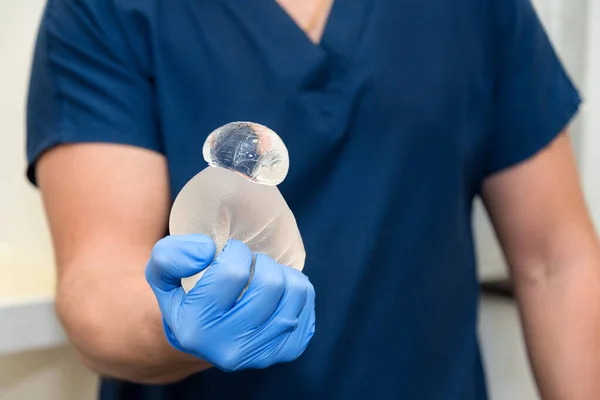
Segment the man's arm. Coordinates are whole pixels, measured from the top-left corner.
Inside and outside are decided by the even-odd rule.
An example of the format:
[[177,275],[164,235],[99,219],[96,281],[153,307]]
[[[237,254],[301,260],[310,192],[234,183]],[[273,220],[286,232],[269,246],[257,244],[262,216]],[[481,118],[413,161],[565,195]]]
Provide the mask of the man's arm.
[[49,151],[40,159],[37,168],[37,175],[54,243],[58,270],[57,311],[71,341],[88,367],[101,374],[139,382],[158,383],[176,381],[209,366],[203,361],[175,350],[166,340],[156,299],[145,279],[144,270],[154,245],[165,233],[169,205],[169,193],[166,160],[157,153],[129,146],[105,144],[62,145]]
[[543,400],[591,400],[599,398],[600,387],[600,246],[586,208],[569,139],[566,134],[562,134],[548,147],[530,160],[487,178],[483,188],[483,198],[505,253],[512,275],[524,325],[526,340],[535,375]]

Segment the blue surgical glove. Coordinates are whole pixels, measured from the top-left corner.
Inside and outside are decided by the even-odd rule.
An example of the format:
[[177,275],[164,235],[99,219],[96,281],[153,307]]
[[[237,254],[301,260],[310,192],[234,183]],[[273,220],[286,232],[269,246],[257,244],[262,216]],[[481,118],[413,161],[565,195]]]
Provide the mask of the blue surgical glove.
[[[227,372],[249,368],[264,368],[275,364],[294,360],[302,354],[312,337],[315,329],[314,288],[302,272],[277,263],[271,258],[262,254],[256,254],[252,272],[253,256],[250,249],[240,241],[230,240],[214,262],[215,245],[211,238],[205,235],[178,235],[164,238],[156,244],[146,268],[146,278],[156,296],[163,318],[163,324],[168,341],[175,348],[204,360]],[[191,276],[206,269],[210,267],[192,289],[186,294],[180,284],[180,278]]]

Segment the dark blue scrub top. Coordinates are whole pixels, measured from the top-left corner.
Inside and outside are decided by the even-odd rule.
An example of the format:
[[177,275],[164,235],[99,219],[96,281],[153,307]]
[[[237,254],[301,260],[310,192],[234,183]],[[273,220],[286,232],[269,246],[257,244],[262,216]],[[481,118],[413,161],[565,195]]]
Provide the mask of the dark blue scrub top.
[[231,121],[248,120],[265,124],[279,133],[290,150],[290,174],[279,187],[297,218],[307,251],[305,272],[316,287],[317,332],[304,354],[296,362],[229,374],[213,369],[168,386],[144,386],[105,379],[100,393],[103,400],[230,399],[384,399],[455,400],[486,399],[485,386],[476,332],[478,289],[471,222],[473,201],[486,177],[532,156],[556,137],[576,111],[580,98],[556,56],[528,0],[336,0],[320,46],[312,43],[273,0],[50,0],[46,8],[35,52],[28,109],[28,136],[29,178],[34,182],[35,160],[49,147],[68,142],[112,142],[148,148],[167,156],[173,198],[190,177],[206,166],[201,153],[203,141],[214,128]]

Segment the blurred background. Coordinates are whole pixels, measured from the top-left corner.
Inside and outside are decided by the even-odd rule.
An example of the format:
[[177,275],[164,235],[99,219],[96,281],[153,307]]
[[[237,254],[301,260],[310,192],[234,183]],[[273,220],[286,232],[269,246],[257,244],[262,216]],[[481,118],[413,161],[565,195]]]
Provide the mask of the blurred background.
[[[30,64],[35,37],[45,0],[1,0],[0,5],[0,296],[0,400],[44,399],[49,400],[95,400],[97,386],[96,377],[80,365],[75,354],[68,345],[53,310],[54,269],[51,243],[38,193],[26,182],[25,174],[25,105]],[[535,5],[559,54],[582,94],[584,103],[572,128],[583,185],[595,223],[600,228],[600,23],[600,0],[535,0]],[[515,305],[512,298],[484,295],[481,302],[480,334],[492,400],[534,400],[538,398],[527,362]],[[504,262],[484,211],[478,203],[475,218],[481,282],[487,282],[507,279]]]

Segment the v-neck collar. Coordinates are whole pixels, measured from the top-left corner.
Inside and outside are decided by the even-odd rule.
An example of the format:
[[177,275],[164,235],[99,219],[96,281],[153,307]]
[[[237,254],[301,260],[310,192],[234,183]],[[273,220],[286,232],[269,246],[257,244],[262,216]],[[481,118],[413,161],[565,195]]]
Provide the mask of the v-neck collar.
[[263,52],[269,63],[271,63],[276,74],[286,79],[302,78],[313,73],[329,61],[348,67],[357,48],[368,17],[372,0],[335,0],[330,11],[320,42],[315,44],[280,5],[273,0],[221,0],[227,8],[245,31],[254,41],[258,50]]

